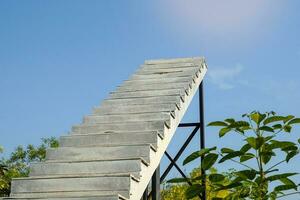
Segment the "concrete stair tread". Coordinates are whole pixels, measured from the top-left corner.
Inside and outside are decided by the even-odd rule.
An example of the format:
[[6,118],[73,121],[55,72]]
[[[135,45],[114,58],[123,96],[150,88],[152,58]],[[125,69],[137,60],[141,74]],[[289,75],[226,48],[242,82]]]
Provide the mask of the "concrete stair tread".
[[155,59],[145,60],[145,64],[151,65],[166,64],[183,63],[191,63],[200,62],[202,61],[203,63],[204,58],[202,57],[190,57],[188,58],[179,58],[163,59]]
[[46,156],[46,160],[69,160],[74,161],[78,160],[82,161],[87,160],[101,160],[126,158],[139,157],[143,157],[146,161],[150,163],[150,156],[155,153],[156,149],[152,145],[148,144],[139,144],[137,145],[115,145],[111,146],[81,147],[69,147],[51,148],[47,150]]
[[99,195],[97,196],[88,196],[70,197],[39,197],[41,198],[35,197],[18,197],[14,198],[14,197],[3,198],[3,200],[10,199],[19,200],[29,200],[33,199],[38,200],[45,200],[43,199],[52,200],[60,200],[58,199],[67,200],[128,200],[127,198],[116,195]]
[[199,70],[199,66],[197,65],[193,65],[193,64],[189,66],[178,66],[175,68],[176,67],[162,68],[156,67],[158,68],[152,68],[148,66],[150,65],[142,65],[141,68],[134,74],[161,74],[166,73],[183,72],[189,72],[193,73],[195,70]]
[[71,135],[72,134],[61,136],[62,137],[82,136],[87,136],[92,135],[90,136],[97,135],[104,135],[121,134],[139,134],[137,133],[146,134],[158,134],[163,140],[163,136],[161,135],[160,135],[159,131],[154,130],[152,131],[107,131],[100,134],[98,133],[81,134]]
[[[129,121],[104,123],[83,123],[76,125],[75,125],[71,128],[79,128],[94,127],[111,126],[115,126],[138,125],[144,125],[159,124],[163,126],[164,125],[168,127],[166,128],[169,128],[169,124],[166,124],[166,122],[164,122],[169,120],[150,120],[148,121]],[[148,132],[157,131],[154,129],[150,129],[152,130],[141,130],[141,132]],[[122,132],[138,132],[138,130],[135,131],[125,130]],[[110,131],[108,130],[107,130],[108,132]],[[121,131],[122,130],[118,131],[121,132]]]
[[148,146],[154,151],[156,151],[156,149],[152,144],[148,143],[139,143],[135,144],[107,144],[91,146],[81,147],[65,147],[53,148],[49,148],[54,150],[59,149],[87,149],[98,148],[109,147],[107,148],[112,147],[124,147],[141,146]]
[[98,159],[90,160],[73,160],[75,161],[69,160],[46,160],[43,162],[34,162],[34,164],[37,163],[46,163],[44,164],[51,163],[75,163],[92,162],[107,162],[116,161],[133,160],[139,160],[144,164],[147,166],[149,166],[149,164],[146,160],[141,157],[129,157],[125,158],[118,158],[110,159],[106,159],[96,160]]
[[186,77],[190,77],[192,78],[195,74],[200,72],[200,69],[198,68],[194,68],[189,70],[184,70],[170,71],[166,72],[148,73],[140,73],[138,72],[131,76],[131,80],[136,79],[149,79],[164,78],[173,77],[171,78]]
[[186,92],[181,90],[162,90],[160,91],[145,91],[131,92],[125,93],[127,92],[121,93],[116,93],[110,94],[109,99],[122,99],[139,98],[151,97],[164,96],[179,96],[184,99],[184,97],[186,94]]
[[99,124],[115,122],[115,123],[130,122],[149,121],[159,121],[157,120],[164,121],[171,123],[170,122],[172,116],[170,112],[166,111],[167,112],[149,113],[142,113],[122,114],[115,114],[111,115],[103,114],[94,114],[88,115],[83,118],[83,123],[88,124],[92,124],[94,123]]
[[122,115],[143,114],[147,114],[151,113],[155,114],[156,113],[167,112],[171,112],[175,110],[180,108],[180,104],[172,103],[174,104],[156,104],[136,105],[129,105],[119,106],[111,105],[109,106],[107,105],[96,107],[93,110],[94,115]]
[[167,84],[163,84],[163,85],[158,83],[138,85],[136,86],[129,85],[121,86],[117,87],[116,91],[118,92],[122,92],[139,91],[151,91],[156,90],[173,89],[181,89],[185,90],[190,88],[193,86],[188,82],[184,82],[182,83],[177,83]]
[[105,105],[125,106],[126,105],[140,105],[162,103],[176,103],[180,105],[183,101],[180,96],[176,96],[172,95],[174,96],[169,96],[151,97],[135,98],[113,99],[109,99],[107,98],[102,101],[100,105],[100,106]]
[[26,194],[22,193],[14,195],[14,197],[7,197],[3,199],[48,199],[55,200],[59,199],[70,200],[82,199],[85,200],[98,200],[100,197],[100,200],[127,200],[129,199],[113,191],[79,191],[73,192],[75,191],[70,192],[66,191],[67,192],[56,191],[58,192],[36,192],[33,194]]
[[146,132],[130,132],[102,134],[83,134],[77,135],[73,134],[73,135],[64,136],[60,137],[59,143],[61,147],[79,147],[102,146],[106,146],[107,144],[114,145],[134,145],[139,144],[137,145],[144,144],[150,144],[155,148],[157,148],[158,143],[162,138],[160,134],[159,135],[157,131],[150,131]]
[[151,149],[156,152],[157,150],[157,148],[153,145],[149,143],[136,143],[132,144],[128,143],[123,143],[119,144],[113,143],[111,144],[101,144],[89,146],[85,146],[73,147],[58,147],[61,148],[92,148],[109,147],[118,147],[135,146],[148,146],[149,144],[150,149]]
[[12,178],[15,180],[29,180],[46,179],[55,179],[72,178],[90,178],[99,177],[129,177],[138,182],[140,181],[139,178],[136,177],[129,173],[116,173],[112,174],[89,174],[81,175],[83,174],[77,175],[79,174],[65,175],[56,175],[38,176],[26,177]]
[[[72,130],[71,134],[84,134],[105,133],[109,133],[125,131],[126,132],[135,131],[133,132],[142,131],[159,131],[164,130],[160,133],[164,135],[164,131],[166,129],[170,128],[166,122],[164,121],[149,121],[143,122],[133,122],[117,123],[97,124],[81,124],[72,126]],[[176,110],[172,115],[176,116]]]

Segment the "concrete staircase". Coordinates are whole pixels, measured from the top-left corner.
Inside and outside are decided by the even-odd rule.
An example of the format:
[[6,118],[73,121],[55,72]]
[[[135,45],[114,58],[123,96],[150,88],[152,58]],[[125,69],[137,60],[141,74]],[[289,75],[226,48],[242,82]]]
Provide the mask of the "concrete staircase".
[[203,58],[188,58],[161,60],[151,60],[147,61],[127,80],[106,98],[100,106],[95,108],[92,114],[84,117],[82,124],[73,126],[70,135],[60,137],[60,147],[56,149],[48,149],[45,163],[32,163],[29,177],[14,179],[12,183],[12,192],[10,197],[4,199],[21,199],[76,200],[80,199],[85,200],[139,200],[159,163],[175,131],[205,74],[207,69]]

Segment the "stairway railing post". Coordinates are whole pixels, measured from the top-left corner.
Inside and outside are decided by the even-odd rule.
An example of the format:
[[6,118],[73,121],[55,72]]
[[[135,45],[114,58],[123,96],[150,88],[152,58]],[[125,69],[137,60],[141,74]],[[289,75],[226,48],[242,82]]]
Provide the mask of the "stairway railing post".
[[[199,110],[200,124],[200,149],[204,149],[205,147],[205,131],[204,114],[204,92],[203,79],[199,87]],[[206,182],[205,169],[204,171],[201,167],[201,174],[205,175],[204,176],[204,178],[202,180],[202,184],[204,187],[204,189],[201,196],[203,197],[203,200],[206,200]],[[204,156],[202,156],[201,159],[201,163],[203,162]]]
[[148,186],[147,186],[143,194],[142,200],[148,200]]
[[152,200],[160,200],[160,166],[158,166],[154,173],[152,177]]

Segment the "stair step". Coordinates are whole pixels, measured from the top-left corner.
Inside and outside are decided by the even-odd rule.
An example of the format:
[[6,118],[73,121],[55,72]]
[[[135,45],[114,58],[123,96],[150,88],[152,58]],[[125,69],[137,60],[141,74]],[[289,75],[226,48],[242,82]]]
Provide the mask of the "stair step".
[[35,193],[47,193],[70,192],[74,193],[75,192],[82,192],[86,194],[88,192],[95,192],[98,194],[105,195],[109,192],[122,193],[126,198],[130,198],[131,188],[138,184],[139,180],[135,178],[129,174],[116,174],[112,175],[106,175],[84,176],[49,176],[37,177],[17,178],[13,181],[11,190],[14,195],[11,197],[21,197],[29,193],[32,193],[31,196]]
[[160,72],[153,74],[141,74],[137,73],[131,76],[131,80],[138,79],[144,79],[142,80],[149,79],[163,78],[176,77],[174,78],[181,77],[188,77],[192,78],[198,71],[199,74],[200,70],[199,68],[194,68],[190,70],[184,70],[186,71],[181,70],[173,71],[171,73],[171,71],[163,73],[164,72]]
[[157,131],[162,135],[164,134],[164,130],[167,128],[167,124],[163,121],[149,121],[147,122],[124,122],[120,123],[100,124],[83,124],[75,126],[72,127],[72,134],[85,134],[106,133],[112,133],[117,132],[115,133],[122,132],[134,132],[141,131],[139,132],[152,131]]
[[73,161],[83,161],[104,160],[123,159],[127,159],[137,157],[143,158],[146,162],[150,163],[150,154],[155,152],[155,148],[149,144],[142,144],[140,145],[126,145],[114,146],[92,147],[66,147],[52,148],[47,150],[46,157],[47,160],[53,160],[60,161],[58,160]]
[[154,64],[150,64],[144,63],[146,64],[141,65],[141,68],[146,69],[154,69],[152,70],[161,69],[169,69],[184,68],[188,68],[198,66],[198,64],[193,62],[190,62],[186,63],[166,63]]
[[158,134],[157,131],[148,131],[146,132],[126,132],[118,133],[96,134],[90,134],[72,135],[64,136],[60,137],[60,147],[80,147],[99,146],[108,145],[106,144],[115,145],[126,145],[143,144],[147,143],[152,144],[156,149],[157,147],[157,143],[159,139],[160,139]]
[[182,101],[181,97],[177,96],[173,96],[172,95],[168,96],[152,97],[135,98],[117,99],[106,99],[99,105],[102,106],[106,105],[117,106],[136,105],[140,105],[157,104],[161,104],[165,103],[176,104],[181,105]]
[[176,104],[150,104],[148,105],[134,105],[120,106],[116,106],[112,105],[112,106],[107,105],[94,108],[93,113],[96,115],[108,115],[127,114],[139,114],[152,113],[165,112],[169,112],[173,111],[177,108]]
[[178,73],[183,72],[187,73],[187,72],[191,74],[200,69],[200,68],[198,65],[184,66],[171,67],[167,68],[157,68],[159,67],[154,68],[148,67],[153,65],[144,65],[139,69],[137,70],[135,74],[140,75],[150,75],[155,74],[157,75],[162,74],[166,74],[170,73],[170,74],[174,73]]
[[181,58],[167,59],[163,59],[147,60],[146,59],[145,64],[152,65],[169,64],[173,64],[171,65],[177,64],[184,63],[182,64],[186,63],[190,63],[203,62],[204,60],[204,58],[202,57],[194,57],[190,58]]
[[103,194],[101,195],[94,192],[96,194],[89,194],[92,192],[80,193],[76,196],[75,196],[73,191],[71,194],[64,194],[67,192],[57,192],[53,193],[44,193],[24,194],[24,193],[13,195],[15,197],[7,197],[2,199],[6,200],[10,199],[19,200],[30,200],[34,199],[37,200],[46,200],[44,199],[51,200],[61,200],[59,199],[66,200],[128,200],[128,199],[120,195],[116,194],[109,194],[105,195]]
[[67,175],[78,174],[85,176],[89,174],[104,174],[125,173],[129,173],[140,179],[141,171],[147,168],[147,164],[139,158],[134,159],[120,160],[111,160],[95,161],[73,162],[68,161],[58,162],[46,162],[32,163],[30,167],[30,176],[36,176],[57,175]]
[[162,96],[180,96],[182,97],[186,95],[188,93],[184,90],[176,89],[167,89],[165,90],[146,91],[127,92],[125,92],[111,93],[109,96],[110,99],[118,99],[135,98],[149,97]]
[[125,114],[105,115],[98,115],[100,114],[94,115],[89,115],[84,117],[83,122],[85,124],[94,124],[118,122],[128,122],[147,121],[164,121],[168,124],[170,124],[170,121],[171,117],[170,112],[166,111],[168,112],[150,113],[143,113]]
[[164,84],[158,83],[151,84],[147,84],[132,86],[119,86],[116,90],[116,92],[124,92],[141,91],[150,91],[172,89],[185,89],[185,90],[189,88],[190,86],[191,85],[187,82],[183,82],[183,83]]
[[166,78],[158,78],[144,79],[134,79],[130,78],[130,79],[124,81],[123,84],[125,86],[131,85],[132,86],[140,84],[155,84],[153,83],[168,84],[184,82],[191,82],[191,77],[168,77]]

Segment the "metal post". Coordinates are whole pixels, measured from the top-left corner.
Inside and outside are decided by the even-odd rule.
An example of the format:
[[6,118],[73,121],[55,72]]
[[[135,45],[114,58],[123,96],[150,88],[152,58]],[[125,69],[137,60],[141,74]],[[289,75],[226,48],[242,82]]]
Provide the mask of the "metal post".
[[152,177],[152,200],[160,200],[160,166],[158,166],[154,173]]
[[[205,131],[204,114],[204,96],[203,85],[203,81],[202,81],[199,87],[199,109],[200,125],[201,123],[200,130],[200,148],[203,149],[205,148]],[[204,176],[203,181],[202,179],[202,184],[204,187],[205,188],[202,193],[203,200],[206,200],[206,182],[205,169],[204,171],[201,167],[201,174],[205,175]],[[204,156],[202,156],[201,159],[201,163],[203,162]]]
[[[175,163],[179,158],[183,152],[189,144],[191,140],[192,140],[194,136],[198,131],[198,129],[201,127],[199,126],[201,125],[197,124],[193,131],[187,139],[176,155],[173,160],[174,160]],[[166,169],[162,175],[160,179],[161,184],[163,181],[169,173],[173,166],[174,166],[172,162],[171,162]],[[181,127],[186,127],[184,126],[183,126]]]
[[142,200],[148,200],[148,185],[143,194]]

